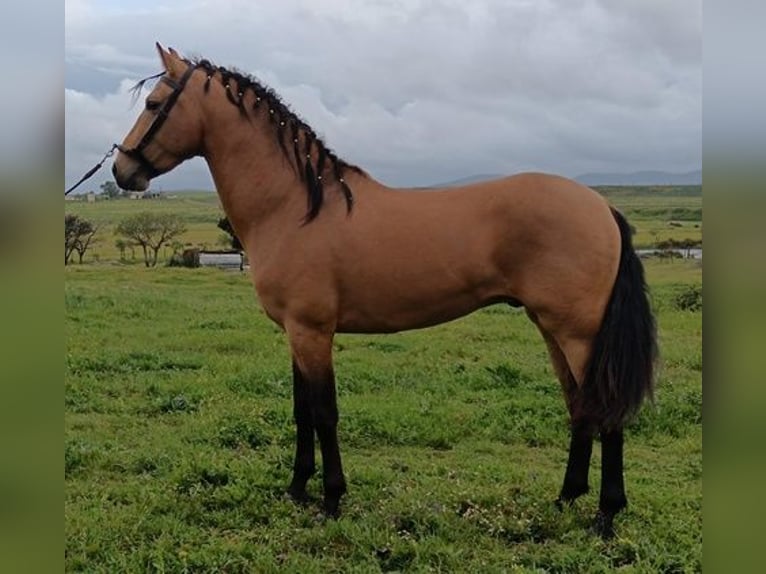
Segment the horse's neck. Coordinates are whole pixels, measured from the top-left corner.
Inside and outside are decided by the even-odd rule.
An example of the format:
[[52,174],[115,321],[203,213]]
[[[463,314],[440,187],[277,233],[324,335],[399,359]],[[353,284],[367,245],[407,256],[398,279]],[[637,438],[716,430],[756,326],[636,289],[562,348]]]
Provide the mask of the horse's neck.
[[253,228],[263,227],[276,220],[288,217],[299,218],[306,205],[305,193],[299,188],[301,183],[290,164],[282,156],[274,135],[270,128],[260,116],[248,121],[239,116],[239,112],[232,105],[206,126],[204,154],[226,214],[243,241]]
[[[204,154],[226,214],[242,242],[261,253],[278,243],[274,240],[274,234],[281,236],[301,231],[308,206],[305,182],[297,173],[292,162],[284,157],[269,121],[260,114],[248,121],[241,117],[238,110],[226,102],[223,108],[211,107],[209,120],[205,128]],[[322,212],[319,217],[345,217],[347,207],[342,193],[334,183],[326,185]],[[344,177],[355,195],[361,193],[373,193],[386,187],[368,176],[348,170]]]

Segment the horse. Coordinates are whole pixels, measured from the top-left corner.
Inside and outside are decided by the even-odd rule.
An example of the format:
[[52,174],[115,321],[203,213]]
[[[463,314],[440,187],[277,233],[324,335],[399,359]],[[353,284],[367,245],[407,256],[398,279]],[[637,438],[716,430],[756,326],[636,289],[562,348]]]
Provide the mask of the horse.
[[346,485],[337,435],[338,413],[332,353],[334,333],[389,333],[431,326],[456,319],[488,305],[502,303],[522,308],[542,334],[571,419],[568,461],[556,505],[570,504],[589,490],[589,468],[594,439],[599,435],[602,452],[601,489],[594,527],[604,539],[614,535],[614,516],[627,506],[623,473],[624,426],[652,394],[657,351],[656,330],[642,265],[632,246],[630,225],[599,193],[574,181],[551,174],[525,173],[461,187],[423,191],[390,188],[336,155],[274,91],[248,74],[218,66],[203,58],[189,59],[155,44],[163,67],[139,117],[118,148],[112,170],[119,187],[144,191],[151,180],[196,155],[205,158],[224,211],[250,258],[252,283],[266,315],[285,331],[292,358],[295,458],[287,493],[298,502],[307,502],[306,484],[315,471],[315,434],[319,443],[323,465],[323,510],[330,517],[338,517]]

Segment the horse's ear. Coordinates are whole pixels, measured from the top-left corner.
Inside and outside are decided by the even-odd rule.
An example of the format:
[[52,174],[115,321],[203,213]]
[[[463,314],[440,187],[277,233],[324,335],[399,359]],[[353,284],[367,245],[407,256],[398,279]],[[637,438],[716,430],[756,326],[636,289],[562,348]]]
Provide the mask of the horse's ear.
[[169,55],[160,44],[159,42],[156,42],[155,45],[159,56],[166,71],[170,71],[169,68],[169,63],[170,59]]
[[177,53],[172,48],[168,51],[165,51],[163,47],[157,41],[156,47],[161,60],[168,76],[173,77],[179,76],[183,72],[183,68],[180,64],[181,60]]

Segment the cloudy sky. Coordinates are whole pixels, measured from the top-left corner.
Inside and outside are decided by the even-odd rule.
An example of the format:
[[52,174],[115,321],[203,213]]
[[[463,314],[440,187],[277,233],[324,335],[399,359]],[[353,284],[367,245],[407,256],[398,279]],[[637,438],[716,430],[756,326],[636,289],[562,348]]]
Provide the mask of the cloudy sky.
[[[121,141],[139,112],[127,90],[137,80],[161,69],[153,42],[171,46],[187,57],[204,56],[217,64],[249,72],[277,91],[340,155],[389,185],[427,185],[478,174],[506,174],[537,169],[573,177],[588,172],[629,172],[652,169],[682,172],[701,168],[702,67],[701,62],[702,0],[183,0],[67,0],[66,9],[65,103],[66,107],[66,180],[71,183],[98,161],[113,141]],[[153,182],[154,189],[213,188],[203,160],[196,158]],[[95,179],[94,187],[110,177],[104,170]]]

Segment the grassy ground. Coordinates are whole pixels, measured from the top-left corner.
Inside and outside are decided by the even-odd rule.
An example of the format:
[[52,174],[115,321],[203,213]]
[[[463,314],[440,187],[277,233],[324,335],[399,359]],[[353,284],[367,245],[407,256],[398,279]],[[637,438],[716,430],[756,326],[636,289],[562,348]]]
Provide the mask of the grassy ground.
[[[694,262],[647,262],[660,329],[663,364],[655,405],[645,410],[627,433],[625,473],[630,506],[616,521],[617,538],[605,544],[586,530],[598,504],[599,450],[595,448],[591,482],[594,491],[560,514],[551,505],[563,477],[568,441],[565,408],[540,338],[523,313],[498,305],[437,328],[385,336],[337,336],[334,347],[341,417],[339,433],[349,487],[340,521],[323,521],[316,506],[301,508],[284,498],[293,455],[290,364],[284,336],[259,309],[248,277],[239,273],[112,264],[69,266],[66,271],[66,374],[65,379],[66,565],[73,572],[539,572],[700,572],[702,543],[701,313],[676,309],[675,300],[691,285],[701,285],[701,268]],[[215,214],[215,204],[188,208]],[[320,481],[315,478],[308,488],[319,496]]]
[[598,187],[597,190],[604,195],[623,212],[636,230],[634,245],[644,248],[654,247],[656,243],[669,239],[681,240],[690,239],[702,241],[702,186],[657,186],[655,187]]

